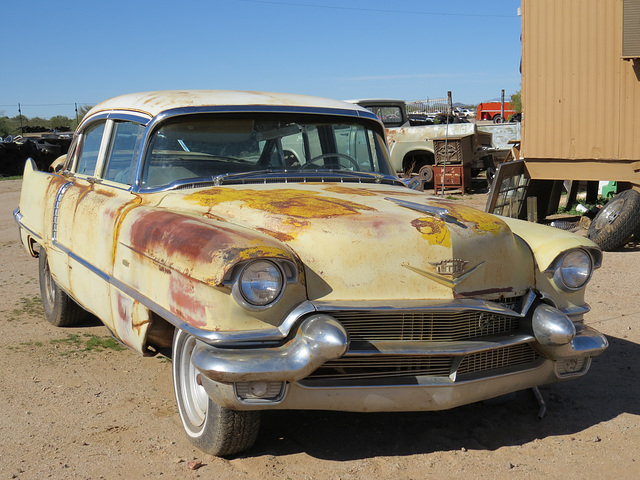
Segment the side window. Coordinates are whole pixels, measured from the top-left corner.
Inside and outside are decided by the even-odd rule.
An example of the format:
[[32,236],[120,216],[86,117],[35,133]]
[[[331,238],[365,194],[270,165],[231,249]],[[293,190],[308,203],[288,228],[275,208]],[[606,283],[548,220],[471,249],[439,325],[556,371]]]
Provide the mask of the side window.
[[144,126],[136,123],[122,121],[114,124],[112,140],[106,162],[103,179],[120,183],[131,185],[131,179],[135,166],[135,161],[139,152]]
[[105,126],[104,122],[90,127],[84,131],[81,152],[79,152],[79,158],[76,165],[75,173],[83,175],[93,176],[94,175],[101,143]]

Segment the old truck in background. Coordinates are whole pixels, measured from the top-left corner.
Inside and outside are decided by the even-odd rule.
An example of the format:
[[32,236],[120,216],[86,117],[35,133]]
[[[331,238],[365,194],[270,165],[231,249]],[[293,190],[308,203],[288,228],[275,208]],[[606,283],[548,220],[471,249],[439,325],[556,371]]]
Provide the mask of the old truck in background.
[[437,175],[433,170],[444,164],[460,164],[469,179],[486,170],[488,179],[492,179],[497,165],[502,162],[510,151],[514,142],[520,139],[520,123],[495,125],[491,124],[478,125],[452,115],[440,114],[433,119],[436,123],[426,120],[427,114],[408,114],[405,101],[394,99],[362,99],[350,101],[368,109],[377,115],[385,125],[391,163],[397,173],[407,178],[418,175],[425,183],[433,182]]
[[[638,1],[614,0],[590,0],[588,9],[578,0],[551,3],[522,0],[521,10],[522,32],[522,97],[523,112],[520,160],[501,164],[486,209],[494,213],[544,222],[551,215],[556,213],[565,190],[570,201],[576,193],[576,185],[586,186],[586,204],[597,204],[599,182],[617,182],[617,192],[591,221],[587,235],[604,250],[617,250],[640,232],[640,49],[640,37],[637,33],[640,22],[640,10]],[[594,24],[598,27],[598,37],[593,35]]]
[[476,118],[478,120],[489,120],[495,123],[502,123],[513,117],[517,113],[510,102],[504,102],[504,108],[501,101],[492,101],[490,102],[483,102],[477,105]]

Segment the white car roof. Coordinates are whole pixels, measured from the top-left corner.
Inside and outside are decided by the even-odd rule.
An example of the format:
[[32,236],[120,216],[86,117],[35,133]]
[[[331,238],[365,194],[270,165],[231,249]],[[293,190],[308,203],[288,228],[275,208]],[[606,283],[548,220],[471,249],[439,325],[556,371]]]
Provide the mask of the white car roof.
[[340,109],[353,111],[357,110],[367,112],[367,110],[359,106],[341,101],[304,95],[266,92],[247,91],[211,90],[170,90],[166,91],[155,91],[135,93],[118,96],[99,103],[88,112],[87,116],[103,111],[124,110],[135,111],[149,115],[153,117],[162,112],[169,109],[191,107],[224,106],[280,106]]

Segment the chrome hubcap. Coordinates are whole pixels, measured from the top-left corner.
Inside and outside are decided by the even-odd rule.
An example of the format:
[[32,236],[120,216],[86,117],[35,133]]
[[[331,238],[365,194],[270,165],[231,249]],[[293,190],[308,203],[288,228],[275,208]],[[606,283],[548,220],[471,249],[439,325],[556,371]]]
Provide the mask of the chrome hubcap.
[[49,267],[47,262],[45,267],[44,274],[44,289],[47,301],[49,305],[54,305],[55,302],[56,292],[55,286],[51,275]]
[[606,226],[613,223],[619,215],[624,205],[625,199],[620,198],[610,201],[604,208],[604,209],[595,221],[595,226],[598,231]]
[[208,396],[204,388],[198,383],[198,371],[192,364],[191,359],[196,343],[195,337],[190,337],[184,342],[181,353],[180,358],[179,372],[181,380],[180,385],[181,389],[180,393],[184,403],[184,412],[191,423],[195,426],[201,426],[206,419],[208,400]]

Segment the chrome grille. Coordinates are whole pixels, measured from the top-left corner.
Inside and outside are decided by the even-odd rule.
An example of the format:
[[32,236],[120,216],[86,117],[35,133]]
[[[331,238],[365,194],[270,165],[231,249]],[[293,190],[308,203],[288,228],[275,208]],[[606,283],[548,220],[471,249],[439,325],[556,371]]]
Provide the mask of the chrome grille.
[[332,361],[327,362],[312,374],[310,378],[321,378],[357,379],[425,375],[438,376],[448,376],[451,370],[452,362],[452,357],[397,356],[370,356],[366,357],[345,357]]
[[500,349],[492,350],[465,356],[457,371],[458,375],[470,374],[492,370],[526,364],[533,362],[538,358],[538,355],[532,347],[528,344],[516,345]]
[[389,341],[393,340],[410,341],[427,341],[442,342],[459,341],[517,331],[520,325],[519,318],[489,312],[473,310],[463,310],[461,311],[406,312],[388,311],[383,312],[369,311],[349,311],[327,312],[341,323],[349,334],[352,341],[364,340],[369,341]]
[[457,370],[453,366],[455,357],[404,355],[397,355],[347,356],[326,363],[312,374],[307,379],[337,379],[341,380],[403,377],[425,375],[441,377],[447,377],[455,373],[458,377],[462,375],[488,373],[496,370],[532,364],[540,357],[528,343],[500,348],[464,356]]

